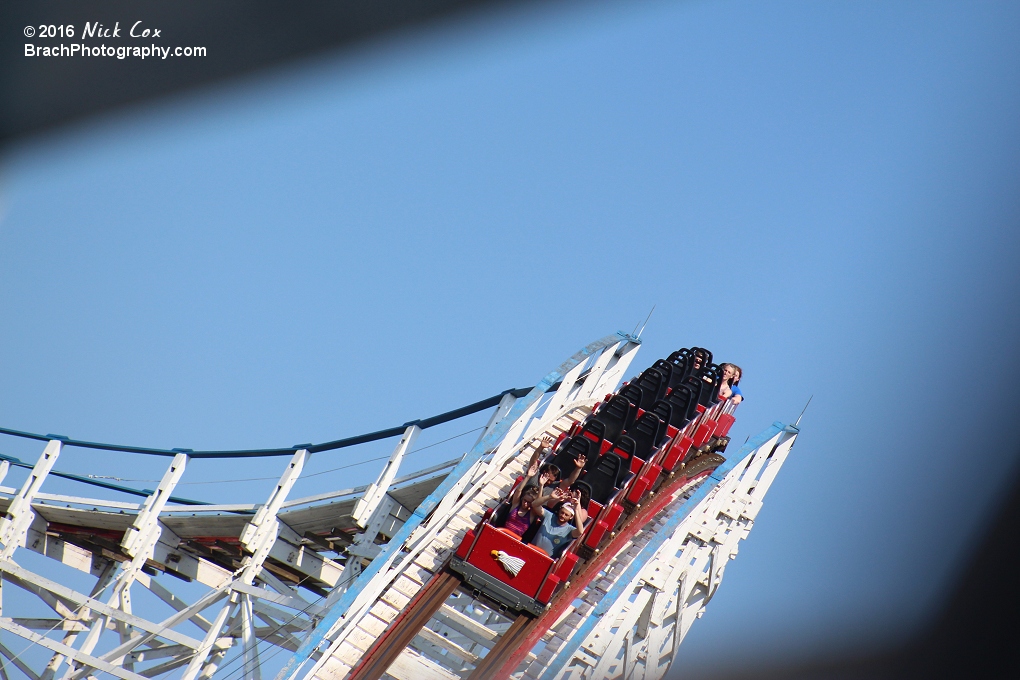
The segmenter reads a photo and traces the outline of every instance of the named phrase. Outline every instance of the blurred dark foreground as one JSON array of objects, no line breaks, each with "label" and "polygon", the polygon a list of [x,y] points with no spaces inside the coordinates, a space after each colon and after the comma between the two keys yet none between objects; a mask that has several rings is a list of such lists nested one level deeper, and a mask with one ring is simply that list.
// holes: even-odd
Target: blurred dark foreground
[{"label": "blurred dark foreground", "polygon": [[699,680],[928,680],[973,678],[1014,680],[1020,677],[1020,584],[1018,543],[1020,539],[1020,479],[1016,479],[1004,503],[994,517],[988,517],[988,531],[974,557],[949,593],[936,620],[901,648],[877,654],[869,650],[849,650],[841,656],[791,664],[776,663],[736,672],[699,675]]},{"label": "blurred dark foreground", "polygon": [[[209,85],[333,49],[347,47],[388,32],[411,29],[454,14],[512,4],[506,0],[304,0],[295,3],[276,0],[34,0],[5,0],[0,5],[0,145],[7,145],[15,139],[128,105]],[[118,47],[148,46],[205,48],[202,57],[135,58],[64,56],[25,56],[26,45],[53,47],[61,44]],[[100,33],[118,28],[119,37],[82,36],[86,24],[101,25]],[[55,37],[41,35],[40,27],[52,26],[59,31]],[[74,37],[61,36],[59,28],[73,26]],[[160,37],[142,36],[146,29],[160,31]],[[128,35],[134,27],[138,38]]]}]

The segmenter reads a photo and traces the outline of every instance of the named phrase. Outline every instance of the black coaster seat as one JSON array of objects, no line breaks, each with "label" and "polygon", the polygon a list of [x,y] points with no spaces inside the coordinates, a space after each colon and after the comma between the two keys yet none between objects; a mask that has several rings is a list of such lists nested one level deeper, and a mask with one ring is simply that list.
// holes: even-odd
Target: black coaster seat
[{"label": "black coaster seat", "polygon": [[691,406],[688,412],[688,417],[692,419],[697,415],[697,406],[701,401],[701,395],[705,384],[700,377],[694,375],[686,377],[683,386],[689,388],[691,395]]},{"label": "black coaster seat", "polygon": [[710,364],[701,374],[702,387],[698,401],[702,406],[708,407],[715,403],[718,399],[718,392],[721,385],[721,371],[718,365]]},{"label": "black coaster seat", "polygon": [[635,466],[639,467],[645,461],[635,456],[637,445],[633,438],[626,434],[622,434],[607,453],[612,453],[620,457],[624,464],[621,468],[619,477],[617,479],[616,487],[622,487],[622,483],[625,476],[632,471]]},{"label": "black coaster seat", "polygon": [[625,396],[615,395],[601,406],[595,414],[594,419],[603,423],[605,427],[602,437],[611,442],[615,442],[622,432],[632,425],[635,419],[637,409]]},{"label": "black coaster seat", "polygon": [[667,430],[668,426],[671,425],[672,413],[672,406],[664,399],[660,399],[654,403],[648,413],[655,415],[662,421],[664,433]]},{"label": "black coaster seat", "polygon": [[654,402],[661,398],[664,394],[668,384],[664,383],[662,373],[654,368],[648,368],[631,383],[641,389],[642,393],[641,403],[637,405],[644,410],[648,410]]},{"label": "black coaster seat", "polygon": [[635,424],[633,428],[626,433],[634,439],[636,445],[634,455],[647,461],[651,454],[661,443],[666,431],[665,425],[659,417],[647,411]]},{"label": "black coaster seat", "polygon": [[688,374],[688,369],[690,350],[686,348],[673,352],[665,361],[670,364],[672,368],[669,383],[669,388],[674,389],[684,381]]},{"label": "black coaster seat", "polygon": [[582,435],[578,434],[565,441],[559,450],[550,461],[560,469],[561,479],[568,477],[576,468],[576,459],[582,455],[586,457],[586,467],[590,466],[598,454],[598,447],[592,440]]},{"label": "black coaster seat", "polygon": [[673,364],[664,359],[659,359],[650,367],[659,371],[662,377],[664,388],[664,392],[668,390],[671,386],[673,368]]},{"label": "black coaster seat", "polygon": [[633,405],[636,412],[644,398],[643,390],[632,382],[625,385],[619,390],[618,395],[628,400]]},{"label": "black coaster seat", "polygon": [[591,487],[591,499],[605,506],[615,493],[617,480],[620,476],[620,472],[623,467],[623,462],[619,456],[611,452],[599,457],[594,467],[582,475],[581,480]]},{"label": "black coaster seat", "polygon": [[577,433],[591,440],[597,444],[600,444],[606,438],[605,435],[606,426],[604,422],[594,418],[590,418],[581,424],[581,426]]},{"label": "black coaster seat", "polygon": [[690,388],[685,385],[679,385],[672,390],[666,398],[666,402],[670,404],[671,408],[671,415],[669,424],[680,429],[684,427],[693,417],[692,412],[696,410],[697,400],[693,398]]}]

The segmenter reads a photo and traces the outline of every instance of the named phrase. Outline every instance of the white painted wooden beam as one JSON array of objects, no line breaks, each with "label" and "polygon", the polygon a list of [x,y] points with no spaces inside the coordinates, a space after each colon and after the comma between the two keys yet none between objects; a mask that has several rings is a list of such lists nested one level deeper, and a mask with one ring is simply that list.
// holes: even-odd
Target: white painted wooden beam
[{"label": "white painted wooden beam", "polygon": [[0,520],[0,543],[4,547],[0,551],[0,562],[12,559],[15,549],[24,546],[28,530],[36,516],[31,506],[33,500],[60,454],[62,446],[60,440],[51,440],[46,447],[8,509],[7,516]]},{"label": "white painted wooden beam", "polygon": [[504,394],[475,443],[476,445],[490,433],[493,429],[510,411],[517,398],[510,392]]},{"label": "white painted wooden beam", "polygon": [[182,680],[192,680],[212,674],[223,655],[222,651],[214,651],[214,643],[220,636],[229,615],[242,617],[242,625],[250,627],[252,623],[251,617],[244,618],[244,596],[238,586],[251,586],[262,570],[265,561],[277,542],[281,525],[276,516],[300,475],[309,454],[306,449],[301,449],[294,454],[266,503],[257,511],[255,516],[245,527],[240,537],[240,542],[251,554],[245,557],[238,575],[232,581],[230,598],[213,620],[212,625],[183,673]]},{"label": "white painted wooden beam", "polygon": [[0,618],[0,628],[48,649],[62,654],[78,662],[126,680],[145,680],[144,676],[129,671],[117,665],[105,661],[101,659],[81,652],[67,645],[48,638],[15,623],[11,619]]},{"label": "white painted wooden beam", "polygon": [[[132,651],[136,648],[149,643],[159,637],[173,639],[165,633],[175,626],[216,603],[228,595],[228,591],[224,588],[210,591],[190,606],[176,613],[156,624],[150,624],[157,631],[138,634],[100,657],[104,661],[112,661],[119,658]],[[80,680],[91,673],[90,669],[86,668],[76,672],[70,680]],[[186,645],[193,649],[197,646],[190,643]]]},{"label": "white painted wooden beam", "polygon": [[387,493],[395,477],[403,458],[417,439],[422,430],[418,425],[414,424],[406,428],[398,443],[391,454],[389,459],[377,479],[358,500],[352,513],[353,520],[359,527],[366,528],[375,516],[380,504]]},{"label": "white painted wooden beam", "polygon": [[174,458],[154,492],[147,497],[133,523],[125,533],[120,546],[128,556],[135,557],[141,554],[151,558],[152,549],[160,534],[159,515],[167,503],[175,487],[184,473],[188,458],[186,454],[180,452]]},{"label": "white painted wooden beam", "polygon": [[241,544],[252,553],[245,561],[239,579],[250,585],[261,569],[279,533],[279,523],[277,517],[279,510],[299,476],[309,455],[307,449],[301,449],[294,454],[288,466],[268,500],[256,513],[255,517],[245,528],[240,537]]}]

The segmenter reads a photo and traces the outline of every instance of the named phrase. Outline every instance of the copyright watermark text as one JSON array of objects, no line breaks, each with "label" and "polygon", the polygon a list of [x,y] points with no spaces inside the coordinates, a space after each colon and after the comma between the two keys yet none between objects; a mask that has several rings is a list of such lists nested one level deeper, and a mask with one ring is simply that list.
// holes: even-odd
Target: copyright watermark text
[{"label": "copyright watermark text", "polygon": [[[207,48],[203,46],[165,46],[149,41],[161,40],[163,31],[160,27],[147,26],[142,19],[130,22],[115,21],[111,23],[89,21],[80,27],[70,24],[45,24],[24,26],[23,33],[25,37],[41,40],[52,39],[62,40],[57,44],[38,44],[26,41],[24,48],[24,57],[113,57],[121,60],[131,58],[155,58],[164,60],[170,57],[207,57]],[[123,41],[129,44],[107,44],[113,41]],[[90,43],[96,40],[103,40],[99,45]],[[79,40],[74,42],[63,42],[70,38]],[[150,44],[138,45],[140,39]]]}]

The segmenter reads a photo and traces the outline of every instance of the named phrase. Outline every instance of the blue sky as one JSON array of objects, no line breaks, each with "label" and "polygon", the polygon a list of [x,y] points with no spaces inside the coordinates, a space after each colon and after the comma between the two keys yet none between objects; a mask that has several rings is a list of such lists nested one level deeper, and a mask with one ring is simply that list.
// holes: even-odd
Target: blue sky
[{"label": "blue sky", "polygon": [[[8,148],[0,172],[1,426],[154,447],[247,448],[324,441],[428,416],[538,379],[585,343],[619,329],[630,331],[655,307],[637,363],[641,367],[681,346],[700,345],[745,368],[745,394],[734,433],[741,440],[777,420],[793,421],[812,394],[801,437],[719,594],[685,643],[685,667],[695,676],[718,664],[724,648],[731,664],[893,641],[930,617],[1017,466],[1017,376],[1020,180],[1020,9],[1008,3],[605,3],[516,8],[469,17],[82,124]],[[159,478],[165,461],[66,450],[60,469],[134,479]],[[260,502],[273,483],[179,486],[180,496]],[[378,468],[364,465],[303,482],[296,494],[367,482]],[[312,459],[310,470],[325,470],[388,453],[388,442]],[[190,467],[185,482],[238,479],[237,468],[211,463]],[[452,457],[469,435],[418,454],[422,465]],[[5,439],[1,451],[33,460],[41,447]],[[245,465],[251,477],[276,477],[283,459]],[[423,445],[475,428],[473,421],[426,434]]]}]

